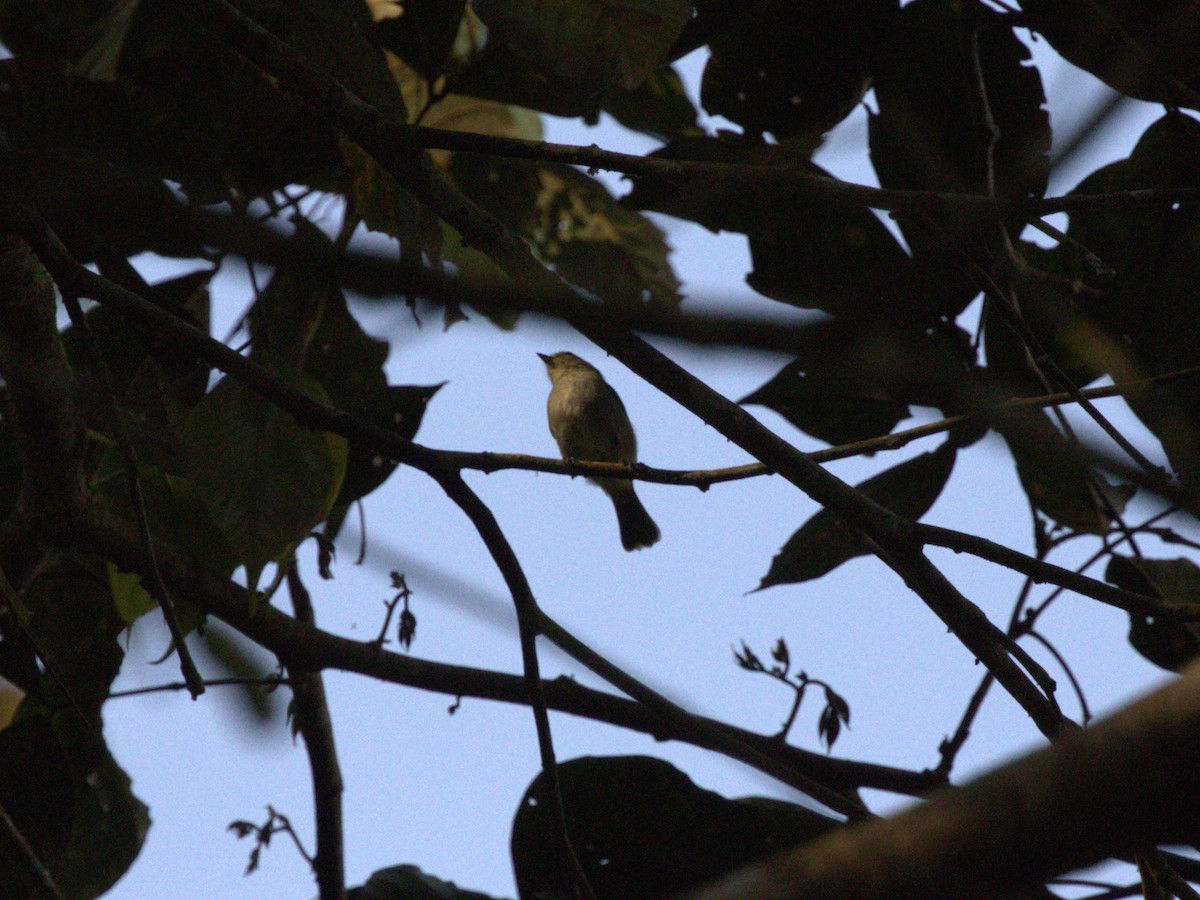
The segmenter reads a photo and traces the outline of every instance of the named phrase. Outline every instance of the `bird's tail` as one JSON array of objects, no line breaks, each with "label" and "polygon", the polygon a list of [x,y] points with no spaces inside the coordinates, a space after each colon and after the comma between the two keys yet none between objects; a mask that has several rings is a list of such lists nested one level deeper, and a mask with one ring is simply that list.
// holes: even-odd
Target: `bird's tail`
[{"label": "bird's tail", "polygon": [[651,546],[660,539],[660,530],[639,499],[630,484],[626,482],[609,491],[617,516],[622,545],[627,552]]}]

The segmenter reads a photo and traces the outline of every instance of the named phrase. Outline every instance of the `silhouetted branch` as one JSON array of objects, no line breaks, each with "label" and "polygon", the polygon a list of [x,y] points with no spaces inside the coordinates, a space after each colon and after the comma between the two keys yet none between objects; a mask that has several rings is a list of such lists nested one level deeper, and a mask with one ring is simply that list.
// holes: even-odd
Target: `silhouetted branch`
[{"label": "silhouetted branch", "polygon": [[[342,800],[344,785],[338,760],[332,722],[320,671],[299,667],[290,667],[294,703],[293,718],[294,728],[304,740],[312,774],[316,830],[316,852],[312,862],[322,900],[343,900],[345,895],[344,855]],[[310,596],[293,561],[286,566],[286,581],[297,621],[315,628],[315,616]]]},{"label": "silhouetted branch", "polygon": [[[529,705],[529,692],[525,677],[424,660],[381,649],[374,641],[355,641],[306,626],[272,606],[260,603],[252,612],[244,586],[213,578],[177,548],[159,543],[159,559],[164,577],[179,595],[226,622],[292,666],[354,672],[384,681],[456,697],[467,697]],[[548,708],[648,734],[660,740],[678,740],[717,751],[756,767],[755,758],[768,757],[778,764],[841,790],[863,785],[913,795],[940,785],[937,776],[833,758],[777,743],[773,738],[694,715],[706,727],[681,734],[659,715],[636,702],[582,686],[569,677],[541,682]],[[71,544],[109,555],[124,571],[141,571],[145,564],[144,552],[130,523],[98,510],[90,512],[69,536]],[[740,753],[718,746],[711,733],[725,729],[756,753]]]},{"label": "silhouetted branch", "polygon": [[1200,666],[1192,665],[1183,678],[1088,729],[1073,732],[1047,748],[998,770],[959,790],[937,793],[930,801],[893,818],[843,829],[742,871],[692,896],[694,900],[734,900],[794,897],[867,900],[898,897],[987,898],[1039,884],[1052,876],[1125,852],[1158,844],[1192,842],[1200,825],[1200,810],[1194,801],[1200,788],[1200,773],[1195,764],[1195,748],[1200,737]]}]

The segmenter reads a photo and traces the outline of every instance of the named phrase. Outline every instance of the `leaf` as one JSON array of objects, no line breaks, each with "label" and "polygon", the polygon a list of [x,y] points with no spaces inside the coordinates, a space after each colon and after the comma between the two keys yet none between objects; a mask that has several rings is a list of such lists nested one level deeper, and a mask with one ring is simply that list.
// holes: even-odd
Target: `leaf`
[{"label": "leaf", "polygon": [[349,183],[341,188],[352,198],[354,212],[369,229],[397,238],[403,243],[419,239],[418,223],[422,214],[420,205],[412,195],[398,183],[394,175],[377,162],[372,156],[348,139],[343,137],[338,142]]},{"label": "leaf", "polygon": [[[383,393],[374,397],[368,396],[343,404],[342,408],[380,427],[394,431],[406,440],[413,440],[420,426],[429,403],[444,383],[426,386],[404,385],[387,387]],[[356,443],[351,443],[347,459],[346,473],[334,506],[329,515],[326,535],[331,538],[336,537],[350,505],[377,489],[398,468],[396,462]]]},{"label": "leaf", "polygon": [[[912,327],[940,320],[960,299],[946,295],[944,278],[930,282],[875,213],[861,205],[829,199],[816,200],[802,189],[783,187],[765,178],[758,182],[711,178],[639,177],[624,205],[652,210],[697,222],[713,231],[737,231],[749,236],[754,268],[746,280],[757,291],[781,302],[842,316],[856,316],[902,323]],[[664,160],[678,159],[785,168],[836,181],[828,172],[808,160],[817,143],[794,139],[777,145],[765,145],[747,138],[723,135],[717,137],[683,136],[651,155]]]},{"label": "leaf", "polygon": [[197,642],[211,662],[227,677],[242,679],[247,682],[236,689],[237,707],[243,714],[243,720],[252,725],[263,725],[276,720],[279,706],[278,695],[263,685],[249,682],[265,680],[271,672],[271,661],[261,648],[219,620],[212,619],[205,626],[201,641]]},{"label": "leaf", "polygon": [[1076,448],[1051,422],[1046,413],[1035,409],[1011,409],[998,416],[992,425],[1004,438],[1013,456],[1022,486],[1031,503],[1040,511],[1061,525],[1076,531],[1102,535],[1107,533],[1111,517],[1100,493],[1120,513],[1129,494],[1114,493],[1106,481],[1084,463]]},{"label": "leaf", "polygon": [[[62,553],[46,560],[20,594],[28,616],[23,625],[47,668],[25,687],[27,695],[16,721],[0,732],[0,770],[21,774],[19,778],[0,778],[0,804],[28,839],[67,897],[94,897],[103,894],[127,870],[140,849],[149,824],[146,808],[131,792],[129,779],[111,758],[99,733],[84,723],[96,722],[124,657],[117,638],[125,624],[114,606],[104,565],[72,553]],[[0,849],[0,880],[9,895],[13,886],[23,884],[28,861],[11,855],[10,842]]]},{"label": "leaf", "polygon": [[668,65],[655,70],[638,88],[628,90],[620,86],[608,89],[602,101],[602,109],[624,127],[663,140],[670,140],[679,136],[700,133],[696,110],[676,70]]},{"label": "leaf", "polygon": [[628,89],[636,88],[662,61],[692,13],[691,3],[678,0],[591,0],[569,4],[547,0],[477,0],[472,6],[490,30],[490,41],[552,76],[573,77],[601,86],[620,84]]},{"label": "leaf", "polygon": [[[855,316],[908,322],[933,320],[938,309],[921,308],[935,292],[920,293],[913,280],[912,261],[890,232],[871,210],[855,204],[808,200],[761,207],[748,234],[753,267],[745,280],[751,288],[770,298],[806,309],[814,309],[838,316]],[[801,167],[810,174],[828,176],[825,171],[810,163]]]},{"label": "leaf", "polygon": [[[559,763],[558,772],[569,831],[585,873],[599,900],[655,900],[675,896],[753,860],[819,836],[837,826],[833,820],[796,805],[756,798],[730,800],[696,786],[686,775],[665,761],[645,756],[585,757]],[[514,819],[512,841],[513,863],[520,897],[571,896],[570,868],[566,863],[541,775],[526,792]]]},{"label": "leaf", "polygon": [[447,882],[426,873],[414,865],[397,865],[373,872],[364,885],[350,888],[347,892],[347,900],[495,900],[489,895],[460,889],[452,882]]},{"label": "leaf", "polygon": [[[78,728],[64,729],[57,715],[27,714],[0,733],[0,768],[9,773],[19,772],[21,777],[0,779],[0,804],[66,897],[95,897],[104,893],[129,869],[143,842],[150,823],[146,807],[132,794],[128,777],[114,762],[98,736],[83,737]],[[6,842],[0,852],[0,880],[9,896],[44,896],[43,884],[31,877],[28,862]]]},{"label": "leaf", "polygon": [[680,301],[679,283],[668,261],[668,247],[660,229],[643,216],[620,205],[598,181],[568,166],[459,154],[452,160],[451,173],[464,192],[528,241],[537,256],[568,281],[613,303],[635,307],[647,304],[674,310]]},{"label": "leaf", "polygon": [[1023,0],[1021,8],[1028,21],[1065,59],[1128,96],[1172,107],[1197,107],[1196,91],[1200,85],[1200,8],[1188,0],[1157,0],[1153,2],[1129,3],[1122,0]]},{"label": "leaf", "polygon": [[1037,346],[1029,348],[991,300],[984,304],[984,343],[990,378],[1009,396],[1035,396],[1045,392],[1045,384],[1031,366],[1030,360],[1049,356],[1072,384],[1082,388],[1108,371],[1119,372],[1128,369],[1129,351],[1108,335],[1092,317],[1083,311],[1077,297],[1078,282],[1062,271],[1058,254],[1028,243],[1021,243],[1019,250],[1031,266],[1013,274],[1011,285],[1023,323],[1037,340]]},{"label": "leaf", "polygon": [[118,614],[125,624],[130,625],[139,618],[159,606],[142,587],[139,575],[120,572],[114,564],[108,562],[109,585]]},{"label": "leaf", "polygon": [[427,79],[435,79],[440,75],[458,33],[467,0],[405,0],[404,4],[396,3],[391,7],[401,14],[382,17],[374,13],[375,24],[373,32],[382,46],[401,57],[410,66]]},{"label": "leaf", "polygon": [[[1200,567],[1187,558],[1167,559],[1130,558],[1114,554],[1110,558],[1104,577],[1111,584],[1123,589],[1159,597],[1175,603],[1200,603]],[[1200,655],[1200,628],[1197,624],[1130,613],[1129,640],[1134,649],[1149,661],[1167,670],[1177,671]]]},{"label": "leaf", "polygon": [[[419,121],[423,126],[462,132],[537,141],[543,139],[543,129],[540,113],[524,107],[450,93],[436,101]],[[433,159],[441,166],[448,167],[450,158],[454,155],[451,151],[433,149],[429,151]]]},{"label": "leaf", "polygon": [[[246,566],[249,585],[252,590],[265,564],[279,559],[330,513],[346,469],[346,441],[338,435],[301,428],[292,416],[231,379],[225,378],[197,405],[185,423],[182,436],[183,456],[191,487],[206,506],[215,523]],[[324,400],[324,392],[311,379],[301,375],[293,385],[315,399]]]},{"label": "leaf", "polygon": [[820,715],[818,725],[818,735],[829,751],[839,736],[843,725],[848,726],[850,719],[850,709],[846,700],[827,686],[825,690],[826,704]]},{"label": "leaf", "polygon": [[[1122,352],[1111,351],[1104,356],[1114,380],[1130,380],[1200,365],[1200,320],[1196,308],[1194,286],[1200,274],[1200,229],[1190,208],[1164,205],[1124,211],[1082,210],[1072,213],[1067,234],[1116,270],[1115,278],[1104,279],[1087,270],[1074,251],[1065,245],[1059,252],[1065,270],[1098,290],[1079,297],[1080,308],[1104,330],[1108,345]],[[1099,169],[1081,183],[1072,194],[1200,186],[1200,123],[1188,116],[1170,112],[1148,127],[1129,157]],[[1200,494],[1200,398],[1191,382],[1185,381],[1128,394],[1129,406],[1161,442],[1171,464],[1188,491]]]},{"label": "leaf", "polygon": [[[772,561],[769,570],[755,591],[782,584],[797,583],[821,577],[845,562],[870,552],[859,534],[828,509],[822,509],[801,526],[788,540]],[[928,512],[947,483],[956,458],[956,448],[947,441],[934,451],[922,454],[877,474],[858,485],[857,489],[887,509],[909,520],[918,520]]]},{"label": "leaf", "polygon": [[701,88],[701,101],[708,114],[724,116],[752,133],[770,132],[780,140],[798,133],[817,134],[827,131],[849,114],[869,87],[868,56],[888,4],[882,0],[848,3],[843,0],[812,0],[803,4],[784,0],[757,0],[738,12],[728,27],[718,31],[710,42],[711,53],[705,68]]},{"label": "leaf", "polygon": [[[1040,196],[1047,185],[1050,127],[1038,69],[1030,65],[1030,52],[1014,35],[1010,21],[973,0],[916,0],[891,14],[872,69],[879,112],[869,118],[870,155],[881,185],[886,188],[961,193],[988,194],[991,171],[997,197],[1015,199]],[[945,296],[944,312],[956,316],[979,291],[960,263],[964,254],[979,259],[1001,235],[991,223],[970,213],[933,211],[896,218],[919,269],[921,281]],[[987,100],[985,107],[975,67],[975,44]],[[989,111],[997,133],[995,141],[987,120]],[[1022,222],[1018,216],[1008,224],[1019,231]]]},{"label": "leaf", "polygon": [[768,406],[804,432],[836,445],[887,434],[901,420],[909,415],[909,403],[950,407],[971,374],[973,353],[966,335],[956,329],[932,331],[881,325],[869,328],[854,320],[831,320],[806,328],[796,341],[797,356],[769,381],[738,402]]},{"label": "leaf", "polygon": [[[120,61],[120,80],[136,89],[130,94],[137,118],[154,124],[158,134],[180,135],[186,167],[179,177],[192,200],[215,202],[228,198],[230,183],[253,195],[304,180],[339,165],[337,133],[297,96],[280,90],[274,80],[241,56],[216,34],[197,26],[187,11],[168,4],[142,3],[132,23]],[[382,92],[395,89],[376,48],[370,46],[359,24],[366,21],[366,4],[349,0],[321,3],[316,0],[303,0],[272,8],[256,4],[254,21],[290,44],[308,60],[381,109],[390,110],[396,99]]]}]

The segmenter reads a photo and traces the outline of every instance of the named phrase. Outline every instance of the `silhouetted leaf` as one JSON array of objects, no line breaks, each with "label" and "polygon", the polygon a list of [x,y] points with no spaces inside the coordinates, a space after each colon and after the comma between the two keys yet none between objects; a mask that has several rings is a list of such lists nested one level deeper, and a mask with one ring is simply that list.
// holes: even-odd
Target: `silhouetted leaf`
[{"label": "silhouetted leaf", "polygon": [[495,900],[489,895],[460,889],[452,882],[447,882],[430,875],[413,865],[398,865],[375,871],[362,886],[350,888],[347,892],[347,900]]},{"label": "silhouetted leaf", "polygon": [[926,330],[885,326],[867,327],[855,320],[831,320],[812,325],[795,341],[797,357],[764,385],[739,401],[745,404],[759,404],[775,410],[804,432],[836,445],[886,434],[909,413],[909,404],[957,408],[957,396],[968,386],[974,353],[964,333],[956,329]]},{"label": "silhouetted leaf", "polygon": [[[879,112],[869,118],[869,152],[882,186],[886,188],[988,194],[990,171],[998,197],[1017,198],[1042,195],[1047,182],[1050,129],[1039,71],[1029,64],[1030,52],[1014,35],[1010,21],[974,0],[916,0],[890,15],[872,69]],[[1000,239],[994,224],[973,214],[931,210],[916,216],[897,215],[897,220],[914,255],[923,284],[943,297],[943,312],[956,316],[979,290],[970,272],[961,262],[964,255],[979,257],[982,249]],[[986,108],[975,68],[976,49],[987,101]],[[988,126],[989,110],[997,138]]]},{"label": "silhouetted leaf", "polygon": [[[0,768],[21,776],[0,779],[0,803],[66,897],[95,897],[104,893],[127,871],[140,849],[150,823],[146,807],[131,793],[129,777],[117,766],[98,736],[88,739],[55,725],[51,716],[33,713],[0,732]],[[45,896],[43,887],[31,877],[28,862],[16,853],[10,840],[0,845],[0,884],[4,884],[6,897]]]},{"label": "silhouetted leaf", "polygon": [[1126,0],[1022,0],[1021,10],[1029,25],[1046,38],[1065,59],[1128,96],[1169,106],[1198,107],[1195,92],[1200,86],[1200,8],[1188,0],[1154,0],[1131,3]]},{"label": "silhouetted leaf", "polygon": [[868,60],[887,0],[811,0],[802,4],[784,0],[759,0],[744,4],[728,28],[720,29],[710,42],[711,53],[703,75],[700,99],[708,113],[722,116],[745,127],[749,132],[769,132],[781,139],[797,133],[821,134],[843,119],[861,99],[869,85]]},{"label": "silhouetted leaf", "polygon": [[[755,591],[782,584],[796,583],[821,577],[846,561],[869,552],[859,534],[829,510],[822,509],[797,530],[773,559],[769,570]],[[956,448],[947,441],[934,451],[922,454],[871,477],[857,486],[858,490],[889,510],[907,519],[918,520],[932,507],[948,480],[956,458]]]},{"label": "silhouetted leaf", "polygon": [[595,115],[603,90],[618,85],[630,90],[639,86],[666,58],[667,53],[692,13],[689,0],[589,0],[568,4],[542,0],[477,0],[472,7],[488,28],[488,49],[477,64],[471,66],[454,85],[457,92],[513,103],[564,116]]},{"label": "silhouetted leaf", "polygon": [[[1114,554],[1110,559],[1105,572],[1105,580],[1122,589],[1159,597],[1175,603],[1200,603],[1200,568],[1190,559],[1151,559],[1126,557]],[[1177,671],[1200,655],[1200,628],[1197,624],[1130,613],[1129,643],[1146,659],[1162,668]]]},{"label": "silhouetted leaf", "polygon": [[[569,831],[585,872],[599,900],[655,900],[675,895],[758,858],[811,839],[836,827],[835,821],[800,806],[757,798],[730,800],[700,788],[671,764],[649,756],[585,757],[560,763],[558,771]],[[514,820],[512,842],[513,861],[520,897],[571,896],[570,868],[565,859],[541,776],[527,790]]]},{"label": "silhouetted leaf", "polygon": [[[247,569],[249,587],[253,588],[264,565],[280,558],[328,514],[340,489],[346,466],[346,440],[339,436],[300,427],[292,416],[238,383],[226,377],[195,407],[185,424],[182,436],[184,461],[191,485]],[[321,401],[327,398],[311,378],[300,377],[293,385]]]},{"label": "silhouetted leaf", "polygon": [[637,88],[630,90],[619,87],[612,88],[603,96],[602,109],[627,128],[664,140],[670,140],[683,135],[699,133],[696,111],[677,72],[669,65],[656,70]]},{"label": "silhouetted leaf", "polygon": [[[1073,211],[1067,234],[1117,271],[1114,278],[1103,278],[1091,272],[1073,247],[1063,245],[1058,253],[1064,270],[1096,290],[1080,294],[1078,305],[1106,334],[1104,359],[1114,380],[1125,381],[1200,365],[1200,322],[1194,286],[1200,273],[1200,231],[1194,209],[1187,205],[1157,205],[1114,212],[1097,209]],[[1098,169],[1072,192],[1080,194],[1200,186],[1200,123],[1187,116],[1170,112],[1149,126],[1128,158]],[[1128,394],[1130,407],[1161,442],[1171,464],[1189,491],[1200,494],[1200,395],[1193,384],[1185,381]]]},{"label": "silhouetted leaf", "polygon": [[998,417],[993,424],[1004,438],[1014,458],[1021,483],[1031,503],[1039,510],[1061,525],[1073,530],[1102,535],[1108,532],[1110,518],[1108,504],[1119,514],[1133,490],[1122,491],[1115,488],[1087,466],[1074,446],[1051,422],[1046,413],[1035,409],[1012,409]]},{"label": "silhouetted leaf", "polygon": [[826,704],[820,715],[818,725],[818,735],[828,750],[830,750],[840,735],[841,727],[849,725],[851,712],[848,703],[838,694],[826,686],[825,690]]}]

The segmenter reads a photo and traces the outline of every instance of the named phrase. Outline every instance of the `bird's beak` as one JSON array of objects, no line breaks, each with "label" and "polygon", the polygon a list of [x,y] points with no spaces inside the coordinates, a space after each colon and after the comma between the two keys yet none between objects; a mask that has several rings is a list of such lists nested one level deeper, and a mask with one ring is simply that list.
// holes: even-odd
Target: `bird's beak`
[{"label": "bird's beak", "polygon": [[552,357],[548,355],[540,353],[536,353],[539,357],[546,365],[550,364]]}]

